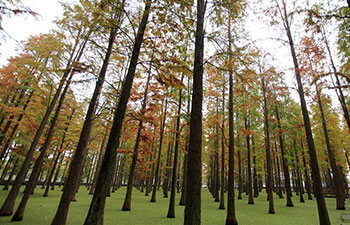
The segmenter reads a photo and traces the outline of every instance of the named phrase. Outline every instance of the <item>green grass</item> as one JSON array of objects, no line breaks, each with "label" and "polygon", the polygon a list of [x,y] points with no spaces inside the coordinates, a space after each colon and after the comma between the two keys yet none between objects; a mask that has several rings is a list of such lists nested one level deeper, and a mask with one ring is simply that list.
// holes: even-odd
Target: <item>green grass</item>
[{"label": "green grass", "polygon": [[[162,190],[158,191],[157,199],[157,203],[149,203],[150,196],[146,196],[135,189],[133,190],[132,209],[129,213],[121,210],[126,189],[122,188],[108,198],[105,213],[105,225],[179,225],[183,224],[184,207],[176,205],[176,218],[172,219],[166,218],[169,203],[169,199],[164,199],[162,195]],[[318,221],[317,208],[315,200],[310,201],[306,200],[306,203],[299,203],[298,196],[294,196],[293,200],[295,207],[291,208],[285,206],[286,199],[279,199],[275,194],[274,198],[276,215],[268,214],[268,203],[266,200],[266,194],[264,192],[255,200],[255,205],[247,205],[247,196],[243,194],[243,200],[236,200],[236,213],[239,224],[246,225],[317,225]],[[28,203],[23,222],[10,222],[11,217],[0,217],[0,225],[14,224],[25,225],[45,225],[50,224],[58,205],[61,192],[58,188],[54,191],[50,191],[48,198],[42,197],[43,189],[36,189],[34,194],[30,199]],[[218,204],[213,199],[207,189],[203,189],[202,194],[202,225],[225,225],[226,210],[218,210]],[[70,207],[67,224],[83,224],[85,218],[90,204],[91,198],[84,187],[81,187],[77,197],[78,202],[73,202]],[[327,198],[328,209],[331,221],[333,225],[337,225],[341,224],[340,216],[343,211],[335,210],[335,199],[331,198]],[[0,190],[0,203],[2,204],[8,192]],[[20,204],[18,198],[16,204]],[[179,195],[176,202],[178,203]]]}]

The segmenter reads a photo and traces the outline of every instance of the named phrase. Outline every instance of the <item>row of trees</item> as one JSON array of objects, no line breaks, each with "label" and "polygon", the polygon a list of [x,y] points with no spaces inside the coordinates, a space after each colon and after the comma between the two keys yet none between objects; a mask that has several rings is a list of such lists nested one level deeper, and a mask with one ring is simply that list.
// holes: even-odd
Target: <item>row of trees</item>
[{"label": "row of trees", "polygon": [[[77,201],[75,194],[83,183],[93,198],[84,224],[103,224],[106,198],[123,184],[128,186],[122,210],[131,211],[133,186],[151,196],[150,201],[156,203],[157,191],[162,185],[164,198],[170,196],[167,218],[175,217],[176,192],[181,192],[180,205],[185,205],[185,224],[201,224],[201,191],[203,183],[207,183],[215,201],[220,202],[218,208],[227,210],[226,224],[238,224],[235,212],[235,186],[238,191],[238,200],[245,191],[249,197],[248,204],[254,204],[254,199],[265,186],[269,202],[268,213],[274,214],[274,191],[280,199],[286,196],[286,206],[294,207],[291,197],[294,191],[300,196],[300,202],[304,202],[304,190],[310,200],[316,197],[320,224],[330,224],[324,194],[336,196],[336,209],[344,209],[347,190],[346,170],[349,165],[348,154],[350,123],[347,90],[349,84],[347,34],[349,7],[345,6],[316,4],[311,8],[298,0],[289,5],[284,0],[265,3],[263,13],[269,25],[280,28],[291,53],[300,105],[294,100],[285,81],[286,74],[274,64],[275,60],[271,55],[256,47],[249,39],[244,27],[249,1],[218,1],[214,4],[199,0],[194,5],[192,1],[155,1],[133,2],[127,1],[85,0],[75,4],[65,4],[63,17],[56,21],[58,28],[47,34],[32,37],[23,43],[21,54],[10,59],[8,64],[1,69],[0,146],[1,174],[0,180],[6,190],[12,185],[0,212],[0,216],[13,215],[12,221],[23,220],[26,204],[37,185],[42,184],[45,189],[44,197],[58,184],[63,186],[63,192],[52,224],[66,224],[70,201]],[[329,22],[336,19],[339,30],[338,40],[339,54],[334,54],[329,40]],[[25,180],[27,185],[18,207],[14,213],[15,201]],[[329,93],[334,89],[341,109],[334,107]],[[294,29],[302,31],[305,35],[294,37]],[[335,64],[336,55],[341,57],[341,68]],[[213,55],[205,58],[205,45]],[[212,27],[206,31],[206,14]],[[84,88],[95,81],[94,90]],[[87,99],[82,93],[92,93]],[[202,173],[207,179],[202,182]],[[291,24],[297,20],[301,24]]]}]

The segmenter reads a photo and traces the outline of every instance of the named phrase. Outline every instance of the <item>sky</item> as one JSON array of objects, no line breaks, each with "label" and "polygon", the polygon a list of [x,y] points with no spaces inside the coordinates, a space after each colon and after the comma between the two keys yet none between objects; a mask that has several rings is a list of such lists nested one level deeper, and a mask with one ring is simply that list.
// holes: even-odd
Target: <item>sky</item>
[{"label": "sky", "polygon": [[[39,18],[34,18],[30,15],[13,16],[10,18],[4,18],[2,25],[7,34],[6,38],[0,39],[0,66],[7,64],[7,59],[11,56],[17,55],[18,47],[21,41],[27,40],[29,36],[47,32],[51,29],[55,27],[53,20],[60,17],[63,12],[63,10],[58,0],[22,0],[23,4],[30,7],[35,12],[39,13]],[[293,66],[288,46],[284,46],[277,41],[267,37],[272,37],[276,38],[280,37],[281,33],[273,29],[260,20],[254,12],[248,15],[247,24],[247,30],[250,34],[251,39],[255,42],[256,45],[264,49],[267,49],[272,56],[278,61],[278,68],[286,72],[286,83],[290,88],[293,98],[298,101],[299,100],[295,89],[296,85],[293,70],[290,70]],[[63,2],[73,2],[76,0],[60,0]],[[248,11],[252,12],[253,8]]]},{"label": "sky", "polygon": [[[38,13],[41,15],[36,19],[29,15],[12,16],[11,18],[4,18],[2,26],[7,34],[5,38],[0,39],[0,65],[3,65],[7,63],[7,59],[8,57],[16,55],[16,50],[20,42],[21,41],[26,40],[29,36],[47,32],[56,25],[52,21],[57,17],[61,15],[63,11],[61,6],[57,0],[22,0],[23,4],[30,7],[33,11]],[[64,0],[64,2],[70,1],[74,0]]]}]

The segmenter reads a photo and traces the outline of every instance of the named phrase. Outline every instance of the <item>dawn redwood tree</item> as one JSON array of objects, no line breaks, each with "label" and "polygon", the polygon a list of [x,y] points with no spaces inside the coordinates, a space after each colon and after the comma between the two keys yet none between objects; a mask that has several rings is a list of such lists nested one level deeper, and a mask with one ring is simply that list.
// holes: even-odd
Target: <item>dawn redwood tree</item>
[{"label": "dawn redwood tree", "polygon": [[272,176],[273,176],[272,171],[271,152],[270,141],[269,120],[268,110],[267,99],[267,83],[264,76],[266,76],[265,74],[261,74],[261,82],[263,94],[263,99],[264,105],[263,103],[264,115],[264,122],[265,142],[266,160],[267,176],[266,187],[267,191],[269,204],[269,208],[268,213],[271,214],[275,214],[273,197],[273,193]]},{"label": "dawn redwood tree", "polygon": [[[35,163],[29,180],[26,187],[26,190],[18,207],[15,214],[12,218],[12,221],[22,221],[24,216],[25,207],[28,200],[32,191],[33,191],[37,181],[40,171],[40,169],[42,166],[46,152],[49,147],[55,128],[60,112],[64,102],[65,97],[69,89],[70,84],[74,74],[74,71],[72,70],[71,74],[70,74],[64,89],[61,95],[53,118],[52,118],[48,132],[47,132],[45,141],[43,145],[40,149],[40,153]],[[82,47],[82,49],[81,53],[78,57],[77,61],[79,61],[80,56],[81,56],[84,51]]]},{"label": "dawn redwood tree", "polygon": [[247,133],[246,136],[247,155],[247,163],[248,183],[247,181],[248,189],[248,204],[254,204],[253,192],[252,189],[251,166],[251,159],[250,140],[250,135],[249,133],[250,123],[249,110],[248,112],[248,118],[245,118],[245,128]]},{"label": "dawn redwood tree", "polygon": [[[315,86],[317,102],[320,114],[321,121],[323,132],[324,140],[325,140],[329,163],[331,168],[332,174],[332,179],[333,185],[335,189],[336,201],[336,209],[343,210],[345,209],[345,189],[343,184],[342,175],[337,164],[331,144],[330,137],[326,121],[326,117],[324,108],[322,100],[322,87],[318,77],[318,67],[323,67],[321,59],[324,57],[324,53],[322,49],[316,44],[314,38],[310,37],[304,37],[302,40],[301,52],[299,56],[301,72],[302,72],[312,77],[308,77],[314,79],[313,82]],[[348,111],[344,111],[344,115],[346,115]],[[332,63],[333,67],[335,65]]]},{"label": "dawn redwood tree", "polygon": [[[54,178],[54,173],[58,164],[59,164],[59,160],[61,156],[62,152],[64,154],[63,146],[65,142],[70,123],[76,110],[73,107],[71,114],[67,119],[66,126],[64,129],[64,132],[61,140],[61,144],[59,145],[58,152],[55,159],[54,158],[54,163],[51,169],[48,179],[49,182],[47,184],[44,192],[43,197],[48,197],[48,193],[50,189],[51,184],[52,184],[54,188],[55,184],[55,180],[52,182],[51,183],[53,176]],[[59,171],[59,166],[57,171],[58,173]]]},{"label": "dawn redwood tree", "polygon": [[292,207],[294,206],[292,200],[292,193],[291,189],[290,178],[289,169],[284,147],[285,147],[284,142],[284,138],[283,136],[281,123],[279,113],[277,102],[276,101],[275,108],[275,112],[277,121],[278,131],[279,142],[280,146],[282,162],[282,166],[283,170],[285,187],[286,191],[286,195],[287,199],[286,206],[288,207]]},{"label": "dawn redwood tree", "polygon": [[187,177],[192,179],[187,179],[185,212],[184,219],[184,225],[201,225],[201,197],[202,175],[202,163],[201,159],[202,153],[202,112],[203,90],[203,73],[204,41],[204,19],[206,8],[206,0],[197,0],[197,16],[195,40],[195,53],[193,77],[193,84],[192,103],[190,125],[189,145],[187,171]]},{"label": "dawn redwood tree", "polygon": [[39,142],[42,133],[46,125],[53,110],[60,95],[63,87],[66,82],[66,80],[72,69],[72,61],[74,58],[75,49],[74,48],[67,63],[66,69],[61,78],[59,84],[55,93],[45,113],[35,134],[29,150],[27,151],[25,159],[18,173],[11,189],[7,197],[0,210],[0,216],[7,216],[12,215],[15,202],[17,196],[20,188],[24,180],[30,166],[31,161],[34,155],[34,153]]},{"label": "dawn redwood tree", "polygon": [[165,125],[167,114],[168,99],[166,96],[165,103],[165,104],[163,108],[163,112],[161,116],[163,117],[161,121],[160,132],[159,144],[157,156],[157,163],[154,172],[154,179],[152,187],[153,187],[152,192],[152,194],[150,202],[156,202],[156,196],[157,188],[159,181],[159,176],[161,157],[162,147],[164,135]]},{"label": "dawn redwood tree", "polygon": [[229,63],[229,101],[228,106],[229,110],[229,151],[228,158],[229,156],[228,165],[228,178],[227,183],[228,195],[227,199],[228,203],[227,208],[226,225],[237,225],[238,223],[236,217],[235,209],[234,188],[234,123],[233,112],[234,114],[233,107],[233,79],[232,58],[232,48],[231,25],[231,15],[229,15],[228,26],[228,49],[229,57],[228,55]]},{"label": "dawn redwood tree", "polygon": [[87,111],[77,147],[70,168],[68,175],[61,198],[59,205],[54,218],[51,224],[54,225],[62,225],[66,224],[67,217],[70,204],[75,195],[75,193],[80,182],[80,173],[82,169],[86,157],[87,151],[87,147],[90,137],[94,117],[98,102],[100,96],[107,71],[110,57],[112,53],[114,41],[121,22],[122,15],[122,11],[124,6],[124,2],[118,4],[118,7],[115,7],[115,19],[114,24],[111,25],[107,50],[104,58],[103,62],[89,106]]},{"label": "dawn redwood tree", "polygon": [[[131,209],[131,202],[132,192],[134,181],[136,170],[137,159],[138,159],[139,146],[141,139],[141,134],[143,127],[143,118],[140,118],[139,124],[138,125],[138,129],[134,146],[134,150],[132,158],[132,162],[130,168],[128,181],[127,190],[124,201],[122,209],[124,211],[130,211]],[[147,104],[147,97],[150,79],[151,79],[152,64],[151,62],[148,72],[146,84],[143,99],[141,110],[141,112],[144,112],[146,108]]]},{"label": "dawn redwood tree", "polygon": [[222,122],[221,129],[221,175],[221,179],[220,200],[219,209],[224,210],[225,208],[225,91],[226,87],[225,86],[225,82],[223,82],[222,89],[222,119],[221,124]]},{"label": "dawn redwood tree", "polygon": [[141,20],[138,29],[133,49],[128,70],[116,110],[114,114],[113,122],[106,148],[100,171],[96,185],[94,194],[91,202],[89,212],[83,225],[102,225],[104,220],[104,211],[107,193],[112,179],[113,171],[115,170],[116,160],[116,149],[118,148],[122,129],[123,121],[133,82],[140,52],[151,8],[152,0],[146,0],[145,6]]},{"label": "dawn redwood tree", "polygon": [[[182,93],[183,89],[184,88],[180,87],[179,94],[178,106],[176,118],[176,128],[175,141],[174,154],[173,169],[172,173],[171,190],[169,205],[167,217],[170,218],[175,218],[175,195],[176,187],[177,173],[178,155],[178,151],[180,140],[180,123],[181,118],[180,118],[182,103]],[[181,82],[182,82],[184,78],[184,73],[181,78]]]},{"label": "dawn redwood tree", "polygon": [[320,173],[314,141],[311,126],[309,115],[306,103],[303,85],[302,83],[300,69],[295,47],[292,33],[291,28],[291,24],[287,7],[286,2],[283,0],[281,4],[276,0],[273,1],[276,5],[278,14],[279,15],[288,39],[288,44],[289,44],[294,65],[296,80],[297,80],[298,92],[300,99],[300,104],[303,117],[304,125],[306,136],[308,148],[308,152],[310,157],[310,165],[312,173],[313,186],[314,194],[316,197],[318,209],[319,221],[320,225],[331,225],[326,204],[325,202]]}]

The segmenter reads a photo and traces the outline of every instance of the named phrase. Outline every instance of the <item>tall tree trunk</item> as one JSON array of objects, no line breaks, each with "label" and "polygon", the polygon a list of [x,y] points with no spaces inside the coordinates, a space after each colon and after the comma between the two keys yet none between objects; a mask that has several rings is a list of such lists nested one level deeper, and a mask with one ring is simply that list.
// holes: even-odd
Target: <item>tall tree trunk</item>
[{"label": "tall tree trunk", "polygon": [[[168,144],[167,157],[166,164],[165,175],[163,185],[163,196],[164,198],[168,198],[169,181],[170,177],[171,169],[168,168],[171,166],[172,157],[173,145],[173,135],[172,133],[170,140]],[[175,128],[170,128],[173,129]]]},{"label": "tall tree trunk", "polygon": [[[254,204],[253,194],[252,187],[251,169],[251,160],[250,143],[250,136],[248,132],[246,136],[247,155],[247,164],[248,182],[247,181],[248,187],[247,186],[248,195],[248,204]],[[250,126],[250,120],[249,118],[245,118],[245,127],[246,131],[248,131]],[[249,117],[249,113],[248,111],[248,115]]]},{"label": "tall tree trunk", "polygon": [[[233,70],[231,64],[229,67],[229,101],[228,105],[229,109],[229,150],[228,159],[229,157],[228,164],[228,174],[227,187],[228,193],[227,202],[228,200],[227,208],[226,225],[237,225],[238,223],[236,217],[235,209],[234,188],[234,122],[233,113],[234,115],[233,108]],[[229,59],[230,65],[232,62],[232,48],[231,25],[231,15],[229,15],[229,19],[228,34],[229,41],[228,45]]]},{"label": "tall tree trunk", "polygon": [[147,185],[146,189],[145,196],[149,196],[149,192],[151,192],[153,181],[155,166],[154,161],[156,154],[157,154],[156,149],[154,146],[156,141],[155,136],[156,131],[156,127],[154,126],[151,148],[151,151],[154,153],[150,155],[150,160],[151,164],[150,167],[150,171],[149,176],[147,180]]},{"label": "tall tree trunk", "polygon": [[303,192],[302,177],[300,170],[299,160],[299,156],[296,148],[296,144],[295,140],[293,140],[295,151],[296,168],[297,178],[297,183],[299,194],[301,204],[302,203],[306,202],[305,201],[303,196]]},{"label": "tall tree trunk", "polygon": [[11,155],[4,168],[2,172],[2,174],[0,178],[0,185],[4,183],[3,182],[7,174],[8,170],[9,169],[12,162],[14,158],[15,157]]},{"label": "tall tree trunk", "polygon": [[[238,146],[237,158],[238,160],[238,195],[237,199],[241,200],[242,198],[243,186],[242,169],[242,156],[239,144],[237,144]],[[240,143],[239,138],[236,139],[238,139],[237,142]]]},{"label": "tall tree trunk", "polygon": [[[71,200],[74,198],[77,187],[80,182],[80,174],[82,167],[83,167],[87,152],[87,146],[90,138],[91,130],[96,109],[98,104],[98,100],[101,93],[110,58],[113,48],[113,44],[116,36],[118,24],[116,24],[114,28],[111,28],[108,44],[107,51],[99,75],[94,91],[92,98],[91,98],[87,113],[86,114],[83,126],[75,153],[72,161],[67,179],[65,182],[65,186],[60,201],[59,205],[54,218],[51,224],[54,225],[62,225],[66,224],[67,216]],[[117,20],[120,24],[121,13],[120,11]]]},{"label": "tall tree trunk", "polygon": [[294,205],[292,201],[292,193],[290,181],[290,177],[288,163],[287,158],[285,152],[284,146],[284,142],[282,130],[278,108],[276,103],[275,108],[275,112],[277,120],[278,129],[278,133],[280,146],[281,153],[282,163],[284,178],[286,192],[286,196],[287,200],[286,205],[288,207],[294,207]]},{"label": "tall tree trunk", "polygon": [[[51,169],[51,171],[48,179],[48,183],[46,186],[45,193],[44,191],[43,197],[47,197],[48,195],[49,190],[51,183],[51,181],[55,171],[57,165],[62,152],[63,152],[63,146],[65,142],[66,135],[69,127],[69,122],[72,118],[75,112],[75,109],[73,109],[71,114],[68,119],[66,127],[65,127],[63,135],[60,146],[59,147],[58,152],[53,165]],[[55,185],[54,183],[53,185]]]},{"label": "tall tree trunk", "polygon": [[58,99],[64,84],[66,83],[66,77],[70,74],[71,68],[71,61],[70,59],[67,65],[67,70],[61,78],[59,85],[53,98],[50,103],[36,132],[30,147],[26,154],[25,159],[17,175],[13,185],[7,197],[0,210],[0,216],[7,216],[12,215],[15,202],[20,188],[24,180],[30,166],[31,161],[34,155],[35,150],[39,142],[41,135],[50,116]]},{"label": "tall tree trunk", "polygon": [[[336,92],[338,99],[342,108],[345,120],[347,124],[348,129],[350,132],[350,118],[346,101],[341,85],[337,69],[334,62],[332,54],[327,37],[324,30],[323,27],[321,31],[323,39],[325,43],[326,47],[330,60],[333,72],[336,79],[336,83],[338,92]],[[350,0],[347,0],[350,8]]]},{"label": "tall tree trunk", "polygon": [[306,104],[304,93],[303,84],[302,85],[300,70],[296,52],[295,51],[294,42],[292,37],[292,33],[290,27],[285,1],[283,0],[283,12],[282,17],[283,17],[285,29],[287,33],[289,43],[295,69],[295,73],[298,87],[298,93],[300,98],[301,108],[303,116],[305,132],[306,134],[309,152],[310,160],[310,165],[312,173],[313,187],[317,202],[319,219],[320,225],[331,225],[326,204],[325,202],[320,173],[314,141],[310,122],[308,110]]},{"label": "tall tree trunk", "polygon": [[89,191],[89,195],[93,195],[95,190],[95,188],[99,173],[100,173],[101,166],[101,162],[103,155],[103,151],[105,144],[107,134],[108,130],[108,126],[106,126],[106,130],[104,135],[103,138],[99,152],[99,154],[95,171],[94,178]]},{"label": "tall tree trunk", "polygon": [[312,200],[311,189],[311,183],[309,177],[308,170],[306,162],[305,154],[304,152],[303,143],[301,139],[301,144],[303,160],[304,172],[305,182],[305,186],[308,196],[308,200]]},{"label": "tall tree trunk", "polygon": [[345,210],[345,189],[342,180],[342,175],[337,165],[331,145],[329,137],[328,129],[327,127],[325,115],[321,98],[321,93],[317,84],[314,85],[316,85],[317,97],[318,104],[320,112],[321,119],[325,142],[326,142],[326,147],[329,161],[333,177],[332,178],[333,185],[335,189],[336,201],[336,209],[341,210]]},{"label": "tall tree trunk", "polygon": [[60,173],[64,158],[65,158],[65,153],[67,152],[63,151],[63,153],[58,164],[58,165],[53,181],[51,183],[51,190],[54,190],[55,188],[56,183],[59,175]]},{"label": "tall tree trunk", "polygon": [[163,110],[163,116],[160,129],[160,135],[158,153],[157,158],[157,162],[155,170],[154,184],[153,185],[152,196],[150,202],[156,202],[156,198],[157,186],[159,182],[159,175],[161,156],[162,146],[164,133],[166,117],[167,113],[167,109],[168,99],[167,100],[166,98],[165,103]]},{"label": "tall tree trunk", "polygon": [[187,134],[186,139],[186,149],[187,151],[183,154],[185,154],[184,158],[183,167],[182,187],[180,201],[179,200],[179,205],[184,206],[186,202],[186,198],[187,182],[187,177],[188,159],[188,145],[189,139]]},{"label": "tall tree trunk", "polygon": [[[122,209],[122,211],[130,211],[131,209],[131,202],[132,192],[136,171],[136,167],[138,156],[138,151],[141,138],[141,135],[143,127],[143,122],[142,117],[139,122],[139,124],[136,138],[135,142],[134,149],[131,166],[130,167],[128,182],[127,189]],[[150,79],[151,79],[152,64],[151,62],[149,69],[144,93],[142,106],[141,108],[141,112],[144,112],[146,108],[147,104],[147,97]]]},{"label": "tall tree trunk", "polygon": [[[167,217],[170,218],[175,218],[175,197],[176,185],[177,173],[178,155],[178,151],[180,139],[180,118],[182,102],[182,89],[183,91],[182,87],[179,91],[178,110],[177,109],[176,127],[175,143],[174,152],[173,169],[172,173],[171,190],[169,205]],[[183,81],[184,77],[184,75],[182,75],[181,79],[181,83]]]},{"label": "tall tree trunk", "polygon": [[[25,208],[31,192],[33,191],[40,172],[40,170],[42,166],[46,152],[50,145],[52,137],[54,133],[55,127],[66,95],[69,89],[70,84],[74,74],[74,71],[72,71],[68,79],[64,89],[61,95],[53,118],[52,118],[50,126],[48,132],[46,136],[46,139],[42,147],[41,147],[39,156],[35,162],[31,175],[26,187],[26,192],[25,192],[19,205],[14,216],[12,217],[12,221],[21,221],[23,220]],[[47,178],[48,184],[49,182],[50,176],[48,173]],[[77,60],[79,61],[80,56]]]},{"label": "tall tree trunk", "polygon": [[17,157],[16,160],[14,164],[8,179],[5,184],[3,190],[8,190],[9,186],[13,176],[15,173],[15,172],[17,169],[18,164],[19,160]]},{"label": "tall tree trunk", "polygon": [[95,190],[87,217],[83,225],[101,225],[103,224],[106,195],[109,189],[113,173],[116,163],[116,150],[119,146],[120,137],[127,104],[129,98],[138,61],[140,51],[145,31],[148,21],[151,5],[151,1],[147,0],[146,4],[138,30],[132,53],[129,68],[124,83],[117,108],[114,115],[113,122],[101,168],[98,178]]},{"label": "tall tree trunk", "polygon": [[1,153],[0,154],[0,162],[4,157],[4,156],[12,142],[14,138],[20,123],[24,115],[24,112],[27,108],[29,104],[34,93],[34,90],[32,90],[27,98],[27,99],[22,109],[22,113],[18,116],[15,126],[13,127],[11,132],[5,144],[2,149]]},{"label": "tall tree trunk", "polygon": [[268,195],[269,204],[269,208],[268,213],[271,214],[275,214],[273,197],[272,176],[273,176],[272,172],[271,157],[270,138],[268,117],[267,98],[267,85],[264,78],[262,76],[261,80],[262,84],[263,95],[264,107],[263,105],[264,111],[264,122],[265,142],[266,158],[267,178],[266,186]]},{"label": "tall tree trunk", "polygon": [[193,84],[192,103],[190,125],[190,131],[189,144],[187,176],[192,178],[187,180],[186,199],[184,221],[184,225],[201,225],[201,197],[202,175],[202,163],[201,159],[202,153],[202,112],[203,90],[203,67],[204,45],[204,18],[206,7],[206,1],[202,0],[197,0],[197,19],[195,43],[195,57],[194,61]]},{"label": "tall tree trunk", "polygon": [[258,178],[256,164],[257,164],[256,160],[255,145],[254,136],[252,136],[253,153],[254,154],[253,159],[253,166],[254,164],[253,173],[254,178],[253,182],[254,192],[254,197],[257,198],[259,194],[258,182]]},{"label": "tall tree trunk", "polygon": [[225,81],[223,84],[222,107],[222,119],[221,124],[222,122],[221,139],[221,183],[220,196],[220,200],[219,209],[223,210],[224,208],[225,210]]},{"label": "tall tree trunk", "polygon": [[277,174],[278,190],[278,195],[280,199],[283,199],[283,196],[281,184],[281,177],[280,166],[278,154],[277,141],[275,136],[275,154],[276,160]]}]

